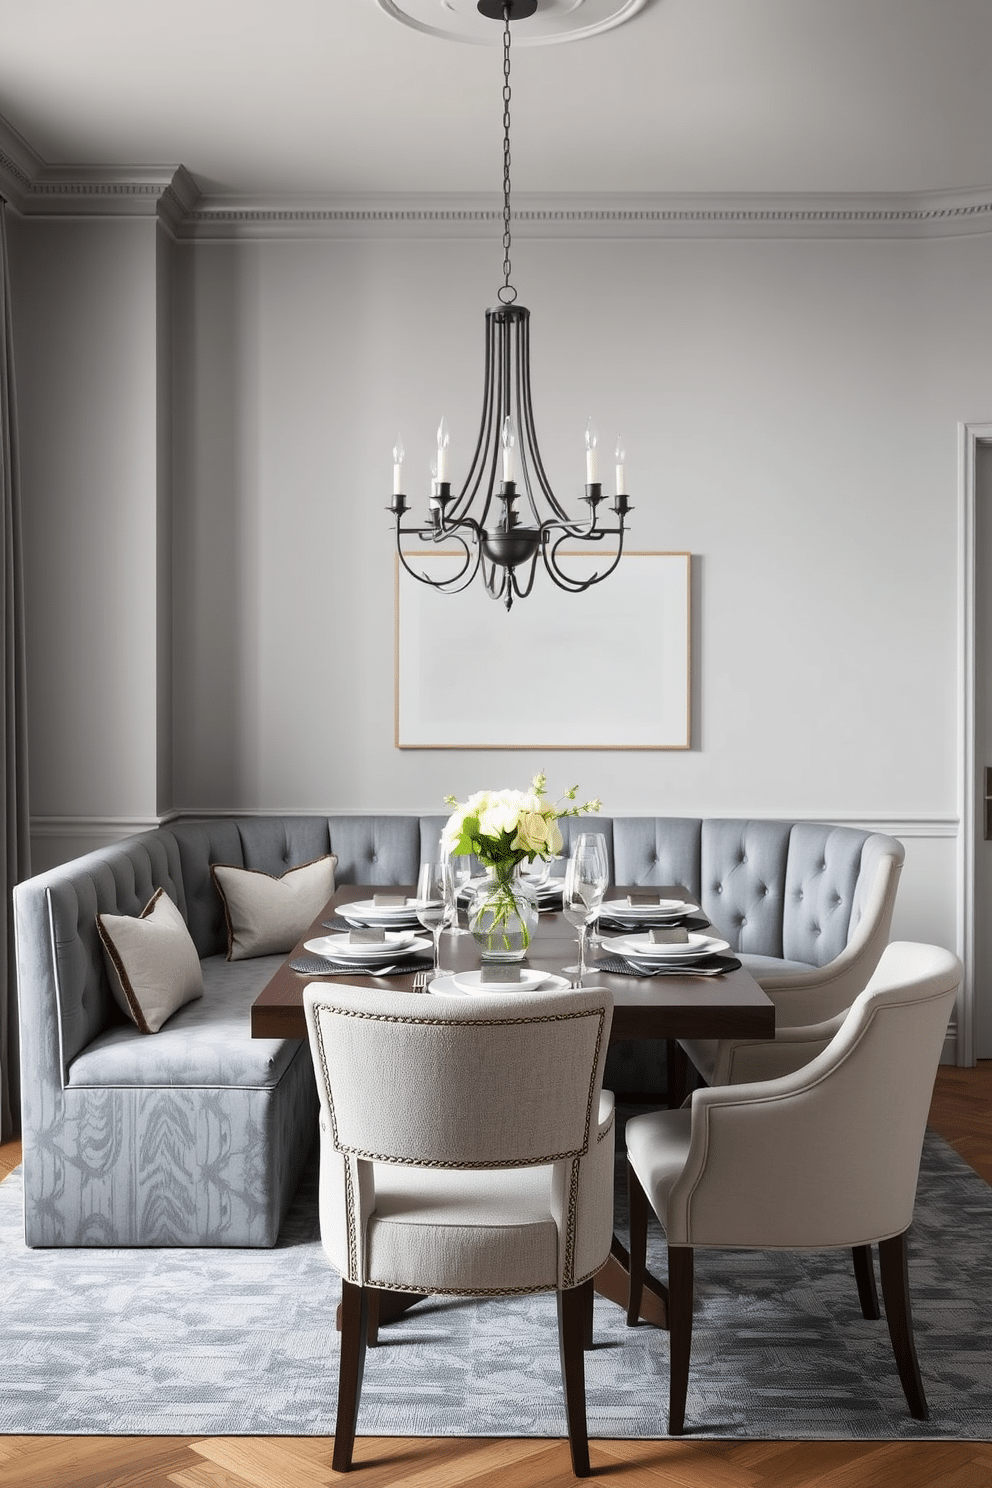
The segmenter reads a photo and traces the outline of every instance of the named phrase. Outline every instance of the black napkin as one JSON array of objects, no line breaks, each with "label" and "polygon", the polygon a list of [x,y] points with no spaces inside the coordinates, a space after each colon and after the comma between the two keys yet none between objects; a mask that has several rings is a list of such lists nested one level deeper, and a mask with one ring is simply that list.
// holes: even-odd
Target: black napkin
[{"label": "black napkin", "polygon": [[601,970],[606,972],[647,978],[659,975],[691,974],[701,972],[712,974],[723,974],[741,968],[742,962],[734,956],[714,954],[676,965],[669,964],[659,965],[657,969],[647,970],[638,970],[622,957],[608,954],[598,958],[589,971]]}]

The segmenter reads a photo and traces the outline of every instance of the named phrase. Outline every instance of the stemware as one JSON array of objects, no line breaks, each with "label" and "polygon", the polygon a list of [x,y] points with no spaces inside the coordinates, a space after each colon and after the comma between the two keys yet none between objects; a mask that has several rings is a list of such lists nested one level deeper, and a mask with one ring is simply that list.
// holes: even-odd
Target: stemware
[{"label": "stemware", "polygon": [[421,925],[432,932],[434,944],[434,976],[440,975],[440,938],[444,929],[451,924],[454,913],[454,898],[452,874],[450,864],[445,861],[422,864],[419,875],[416,896],[416,912]]},{"label": "stemware", "polygon": [[598,930],[599,909],[609,883],[609,867],[605,835],[600,832],[582,832],[575,838],[572,851],[573,855],[589,859],[590,867],[588,875],[592,882],[600,886],[599,901],[590,922],[590,932],[587,939],[587,945],[597,945],[601,943]]},{"label": "stemware", "polygon": [[563,967],[564,972],[576,975],[580,983],[585,973],[585,961],[588,930],[598,915],[607,884],[607,878],[594,846],[577,847],[566,864],[563,894],[563,912],[566,919],[578,929],[578,965]]},{"label": "stemware", "polygon": [[472,877],[472,859],[470,855],[459,855],[454,854],[445,856],[443,860],[450,866],[453,898],[452,920],[450,930],[452,935],[464,935],[470,932],[459,924],[458,910],[460,893]]}]

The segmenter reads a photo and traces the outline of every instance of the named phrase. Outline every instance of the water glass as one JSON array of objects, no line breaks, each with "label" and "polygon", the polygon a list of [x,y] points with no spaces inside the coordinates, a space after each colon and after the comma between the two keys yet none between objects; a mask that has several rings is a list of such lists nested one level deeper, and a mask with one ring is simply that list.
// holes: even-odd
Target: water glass
[{"label": "water glass", "polygon": [[434,943],[434,976],[440,975],[440,937],[444,929],[451,924],[454,914],[454,894],[451,868],[449,862],[431,862],[421,866],[416,893],[416,912],[421,925],[432,932]]}]

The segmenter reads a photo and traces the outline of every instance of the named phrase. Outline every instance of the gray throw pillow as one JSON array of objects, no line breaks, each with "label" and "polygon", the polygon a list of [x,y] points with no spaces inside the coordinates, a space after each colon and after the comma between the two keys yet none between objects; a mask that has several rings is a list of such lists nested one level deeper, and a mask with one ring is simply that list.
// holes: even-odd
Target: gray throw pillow
[{"label": "gray throw pillow", "polygon": [[181,912],[162,888],[157,890],[139,916],[125,916],[102,913],[96,919],[112,994],[120,1007],[142,1033],[156,1033],[178,1008],[203,995],[202,971],[198,955]]},{"label": "gray throw pillow", "polygon": [[212,865],[211,872],[223,902],[228,932],[228,961],[291,951],[335,892],[336,855],[328,856],[289,870],[277,877],[259,871],[218,864]]}]

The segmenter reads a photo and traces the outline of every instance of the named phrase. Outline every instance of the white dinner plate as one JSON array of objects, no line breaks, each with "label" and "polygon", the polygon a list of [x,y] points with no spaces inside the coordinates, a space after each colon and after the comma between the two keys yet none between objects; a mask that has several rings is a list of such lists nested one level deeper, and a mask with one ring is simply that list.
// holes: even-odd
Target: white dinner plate
[{"label": "white dinner plate", "polygon": [[619,920],[629,919],[638,922],[655,919],[662,920],[698,912],[699,906],[694,903],[676,900],[661,900],[655,904],[631,905],[625,899],[606,901],[602,904],[601,912],[611,918]]},{"label": "white dinner plate", "polygon": [[550,974],[530,967],[521,967],[519,981],[494,981],[482,982],[482,971],[478,969],[454,974],[454,980],[460,991],[471,992],[493,993],[535,990],[548,982]]},{"label": "white dinner plate", "polygon": [[705,956],[724,953],[730,950],[729,943],[716,937],[698,933],[689,933],[688,942],[669,944],[654,944],[649,935],[636,935],[609,937],[602,939],[603,948],[625,957],[632,957],[644,961],[652,960],[677,962],[697,960]]},{"label": "white dinner plate", "polygon": [[396,921],[416,921],[416,901],[408,898],[404,905],[386,906],[376,906],[372,900],[352,901],[337,907],[336,912],[345,919],[359,919],[364,922],[389,923]]},{"label": "white dinner plate", "polygon": [[361,962],[395,959],[398,954],[406,955],[419,950],[431,948],[432,941],[408,931],[387,932],[384,943],[366,944],[352,943],[348,934],[336,934],[317,938],[304,943],[305,949],[314,954],[339,961],[354,959]]},{"label": "white dinner plate", "polygon": [[[536,990],[536,987],[517,984],[507,984],[501,989],[500,984],[470,985],[469,979],[473,973],[462,973],[457,975],[449,974],[441,975],[431,983],[429,990],[433,995],[455,997],[467,997],[492,994],[499,995],[513,995],[522,991]],[[568,978],[553,974],[543,976],[539,986],[541,991],[567,990],[571,985]]]}]

